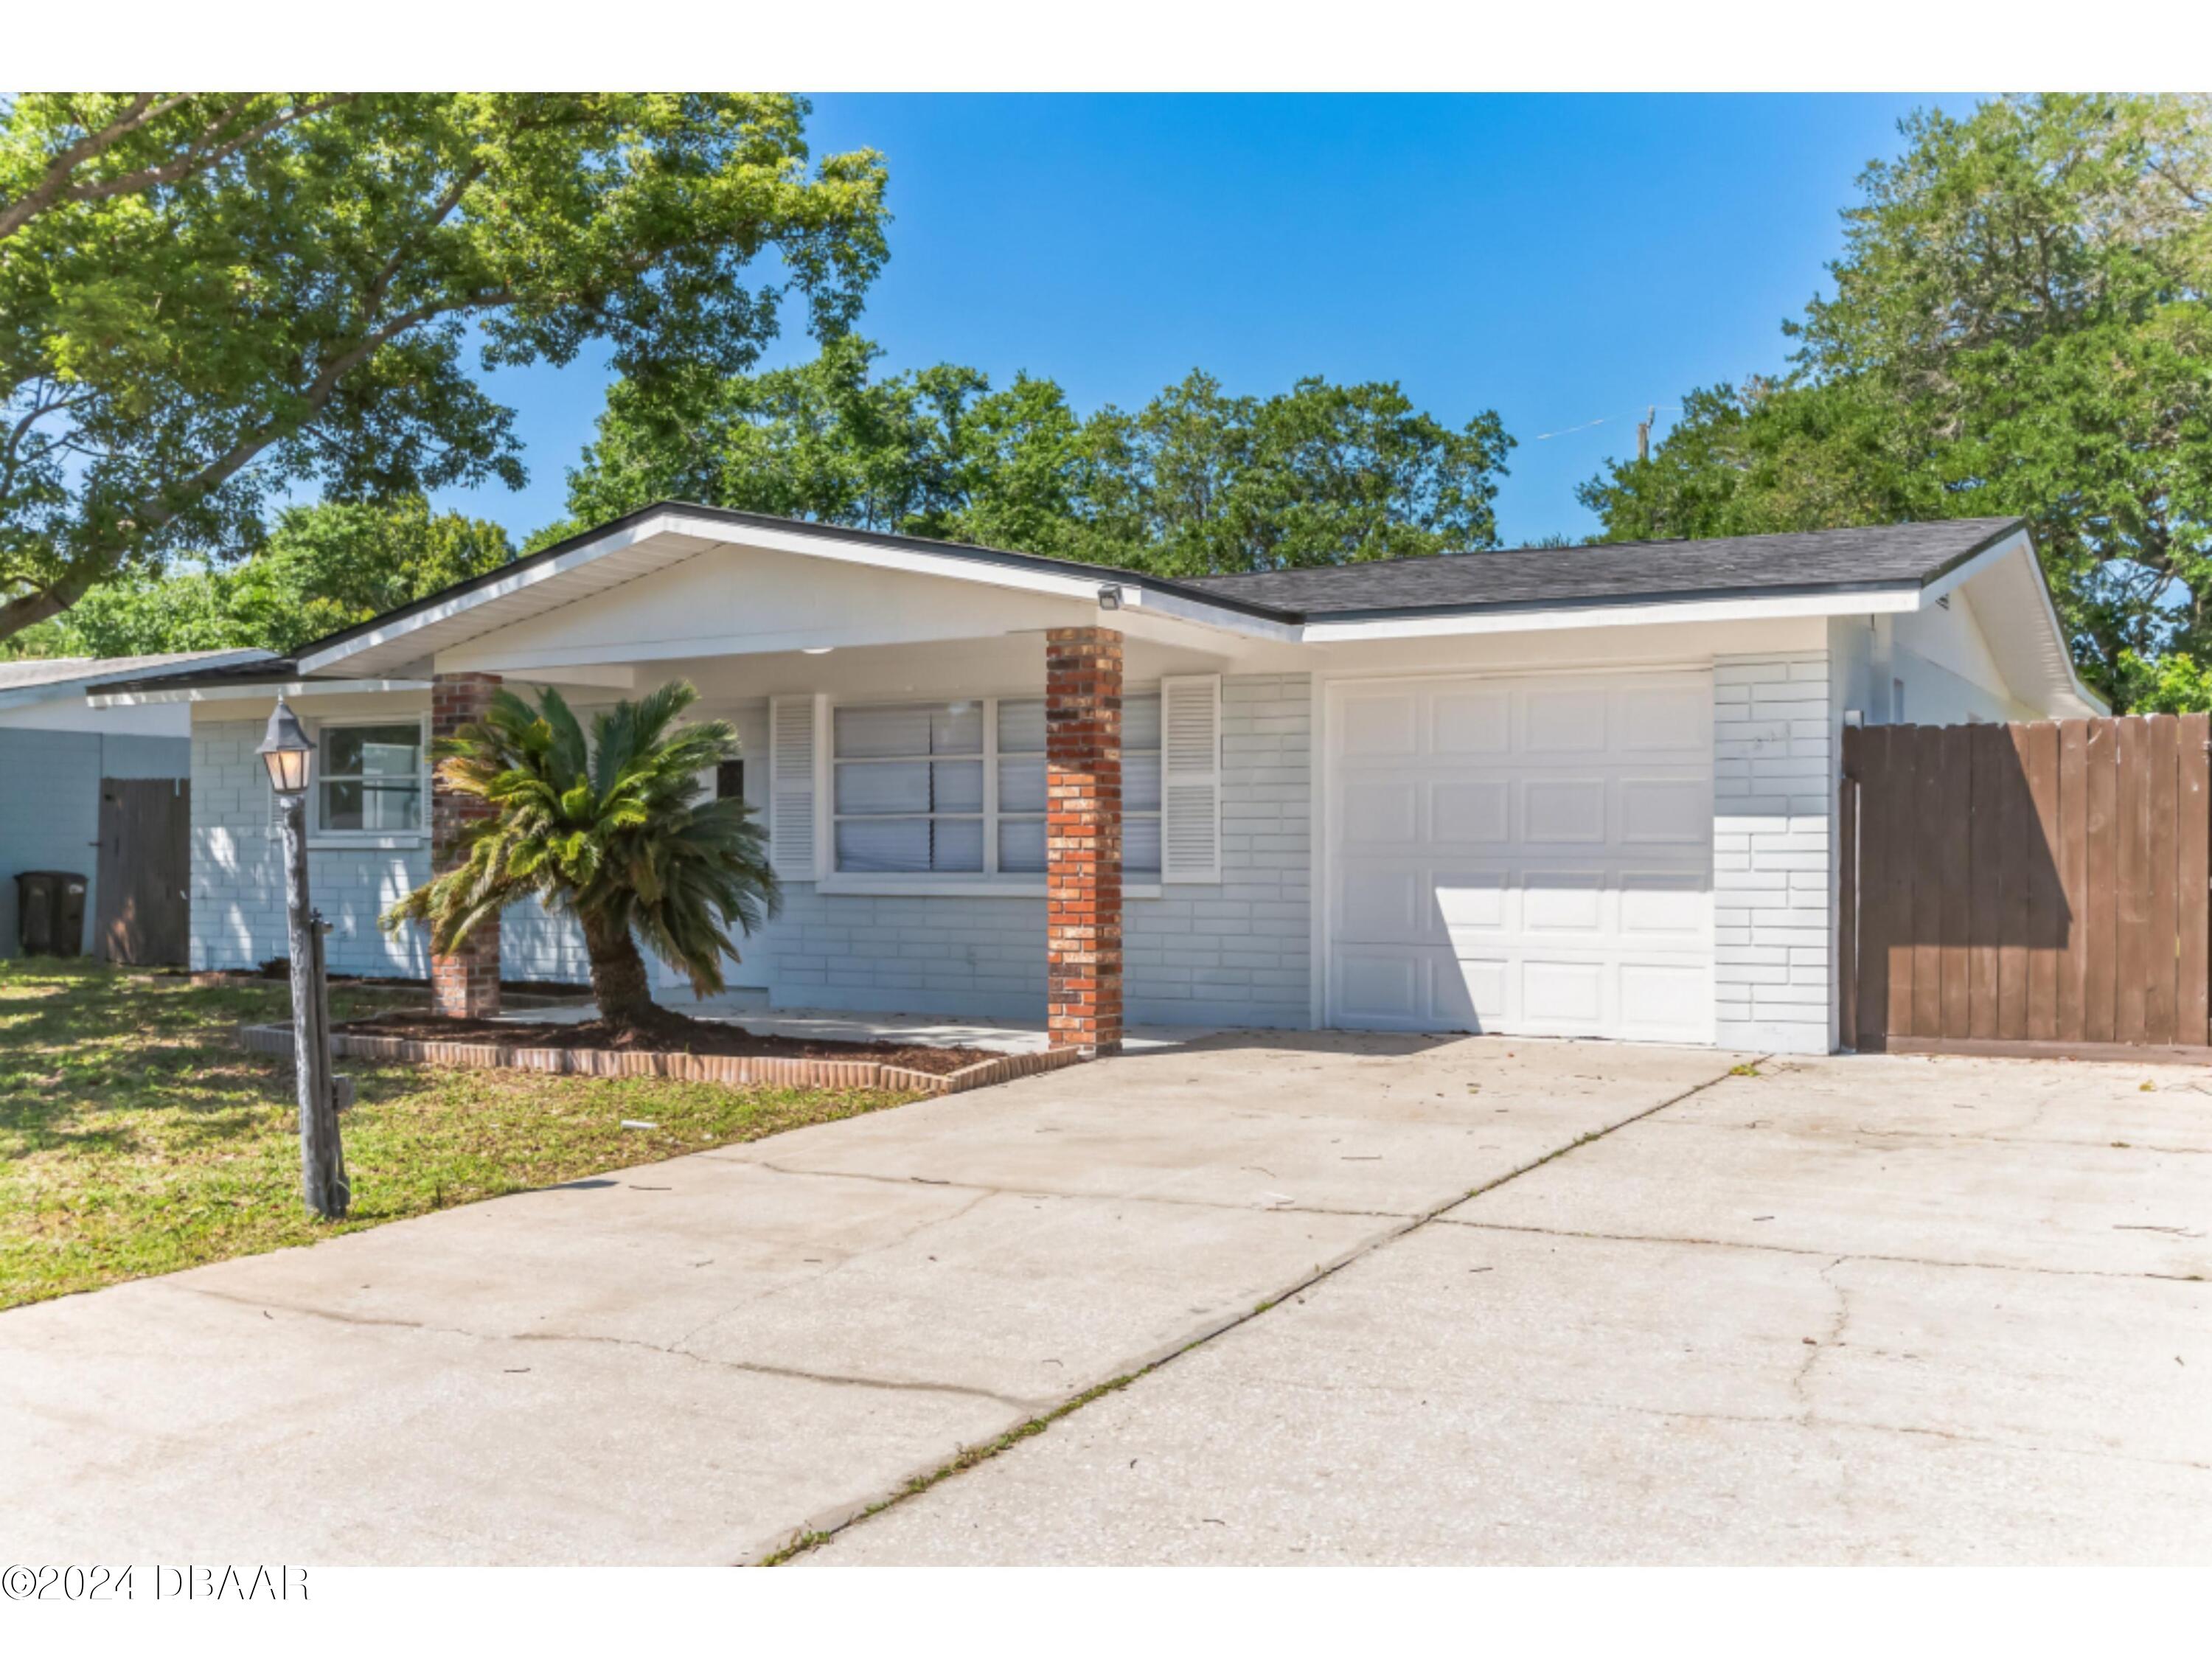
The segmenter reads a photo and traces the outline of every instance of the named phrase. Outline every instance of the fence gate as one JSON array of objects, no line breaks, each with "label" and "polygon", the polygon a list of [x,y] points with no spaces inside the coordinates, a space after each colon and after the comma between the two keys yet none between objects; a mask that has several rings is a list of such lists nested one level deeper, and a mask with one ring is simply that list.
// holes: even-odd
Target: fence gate
[{"label": "fence gate", "polygon": [[190,865],[190,784],[189,780],[106,778],[100,786],[96,889],[98,955],[116,963],[137,965],[181,964],[187,959]]},{"label": "fence gate", "polygon": [[1846,729],[1840,818],[1843,1041],[1863,1051],[2005,1053],[2083,1052],[2110,1045],[2182,1049],[2211,1059],[2208,912],[2212,912],[2212,716],[2192,714],[1956,726]]}]

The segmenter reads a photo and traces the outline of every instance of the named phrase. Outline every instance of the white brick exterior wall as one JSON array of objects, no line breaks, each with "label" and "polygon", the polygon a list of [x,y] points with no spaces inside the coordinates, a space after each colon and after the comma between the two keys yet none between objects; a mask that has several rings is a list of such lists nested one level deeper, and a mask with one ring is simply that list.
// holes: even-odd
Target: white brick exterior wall
[{"label": "white brick exterior wall", "polygon": [[[1228,677],[1222,690],[1222,882],[1212,884],[1164,884],[1160,896],[1125,902],[1125,1008],[1133,1023],[1304,1026],[1309,1012],[1310,687],[1308,675]],[[936,1012],[978,1017],[1041,1018],[1044,1009],[1044,902],[1037,897],[864,896],[821,893],[813,884],[790,884],[771,939],[773,1000],[777,1006]]]},{"label": "white brick exterior wall", "polygon": [[1217,885],[1166,884],[1158,901],[1132,901],[1125,908],[1125,998],[1129,1021],[1303,1027],[1310,1023],[1311,862],[1311,679],[1307,674],[1225,677],[1222,687],[1222,882]]},{"label": "white brick exterior wall", "polygon": [[[252,968],[288,952],[281,846],[264,767],[257,752],[266,721],[196,722],[191,745],[191,965],[197,969]],[[428,973],[427,942],[417,929],[394,941],[375,925],[380,911],[429,876],[428,843],[407,849],[310,848],[309,880],[313,900],[331,926],[326,958],[334,973],[421,978]],[[588,973],[580,932],[530,904],[514,908],[502,917],[502,975],[509,980],[585,980]]]},{"label": "white brick exterior wall", "polygon": [[[1222,882],[1164,886],[1159,898],[1130,900],[1125,907],[1125,995],[1129,1019],[1138,1022],[1304,1026],[1309,1017],[1310,688],[1307,675],[1229,677],[1223,684]],[[1046,911],[1042,898],[823,895],[812,883],[793,883],[772,933],[752,947],[767,955],[775,1005],[935,1012],[983,1018],[1042,1017]],[[280,848],[258,746],[263,721],[198,723],[193,738],[192,965],[244,969],[286,952]],[[312,851],[309,876],[317,904],[333,925],[328,959],[337,972],[422,977],[428,969],[422,939],[386,939],[374,922],[380,910],[428,875],[428,848]],[[534,906],[518,906],[502,918],[502,977],[582,981],[589,976],[579,933]]]},{"label": "white brick exterior wall", "polygon": [[1832,1048],[1833,730],[1827,653],[1811,652],[1717,657],[1715,666],[1715,885],[1717,1041],[1726,1048],[1824,1054]]}]

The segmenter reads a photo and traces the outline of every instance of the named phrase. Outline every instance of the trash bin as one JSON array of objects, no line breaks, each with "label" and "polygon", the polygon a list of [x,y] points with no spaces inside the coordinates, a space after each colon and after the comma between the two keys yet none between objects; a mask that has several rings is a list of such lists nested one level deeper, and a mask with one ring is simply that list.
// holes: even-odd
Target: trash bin
[{"label": "trash bin", "polygon": [[72,957],[82,954],[83,918],[88,878],[80,873],[51,871],[29,871],[16,875],[18,898],[18,945],[24,955]]}]

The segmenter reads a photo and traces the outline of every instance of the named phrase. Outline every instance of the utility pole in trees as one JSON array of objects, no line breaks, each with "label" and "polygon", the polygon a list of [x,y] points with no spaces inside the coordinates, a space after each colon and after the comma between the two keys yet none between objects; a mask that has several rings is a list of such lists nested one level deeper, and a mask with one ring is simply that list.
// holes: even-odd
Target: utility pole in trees
[{"label": "utility pole in trees", "polygon": [[1650,433],[1656,419],[1656,406],[1648,406],[1645,420],[1637,425],[1638,460],[1640,465],[1649,462]]}]

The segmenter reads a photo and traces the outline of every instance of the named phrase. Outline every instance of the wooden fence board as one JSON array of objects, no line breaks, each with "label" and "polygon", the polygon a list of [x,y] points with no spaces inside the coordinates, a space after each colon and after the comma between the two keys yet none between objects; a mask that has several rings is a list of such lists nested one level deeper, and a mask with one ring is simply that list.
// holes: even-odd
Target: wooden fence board
[{"label": "wooden fence board", "polygon": [[1937,839],[1940,852],[1942,921],[1940,961],[1942,1018],[1931,1035],[1963,1038],[1971,1035],[1969,985],[1971,923],[1971,849],[1970,840],[1973,726],[1941,727],[1942,799],[1939,819],[1944,830]]},{"label": "wooden fence board", "polygon": [[1924,825],[1942,823],[1947,793],[1944,775],[1944,744],[1941,728],[1914,728],[1914,741],[1918,751],[1912,839],[1914,894],[1912,909],[1913,969],[1911,1033],[1933,1038],[1942,1035],[1942,934],[1945,908],[1943,837],[1927,833]]},{"label": "wooden fence board", "polygon": [[1887,769],[1890,749],[1887,727],[1855,732],[1857,742],[1860,841],[1857,905],[1860,929],[1857,964],[1859,1033],[1863,1045],[1887,1029],[1889,1005],[1887,872],[1891,860],[1888,814],[1892,787]]},{"label": "wooden fence board", "polygon": [[2169,714],[2149,718],[2146,728],[2148,813],[2149,857],[2145,943],[2145,1041],[2169,1045],[2175,1042],[2175,975],[2179,923],[2177,907],[2177,720]]},{"label": "wooden fence board", "polygon": [[2036,821],[2026,795],[2027,757],[2024,728],[2017,724],[1995,727],[2002,735],[2003,769],[1998,786],[2002,800],[2002,890],[1999,942],[1997,1036],[2015,1042],[2027,1037],[2028,942],[2033,927],[2032,899],[2035,860],[2039,850],[2033,843]]},{"label": "wooden fence board", "polygon": [[2027,1037],[2032,1041],[2051,1041],[2057,1036],[2058,972],[2067,909],[2058,871],[2058,730],[2053,723],[2039,722],[2014,728],[2023,735],[2027,771],[2027,809],[2033,816],[2033,836],[2026,865],[2028,875],[2028,903]]},{"label": "wooden fence board", "polygon": [[2008,747],[2002,726],[1970,726],[1972,775],[1969,831],[1971,860],[1969,1035],[1978,1038],[1995,1039],[1998,1030],[1998,940],[2002,934],[2002,781],[2008,762]]},{"label": "wooden fence board", "polygon": [[2058,975],[2057,1035],[2060,1040],[2079,1042],[2084,1038],[2083,1012],[2087,957],[2087,932],[2086,917],[2087,722],[2073,719],[2060,725],[2058,747],[2058,873],[2068,914]]},{"label": "wooden fence board", "polygon": [[1844,1047],[1856,1047],[1858,1030],[1858,937],[1857,917],[1858,803],[1856,728],[1846,728],[1843,734],[1843,776],[1838,791],[1838,1033]]},{"label": "wooden fence board", "polygon": [[2148,937],[2149,872],[2149,770],[2147,759],[2147,723],[2136,719],[2118,721],[2119,749],[2118,850],[2116,885],[2117,931],[2114,1040],[2130,1044],[2144,1042],[2147,1032],[2145,997]]},{"label": "wooden fence board", "polygon": [[1890,732],[1886,780],[1883,936],[1887,960],[1887,1030],[1904,1034],[1912,1032],[1914,955],[1911,941],[1914,838],[1911,831],[1917,804],[1916,746],[1909,741],[1911,728],[1899,728]]},{"label": "wooden fence board", "polygon": [[2117,872],[2118,832],[2118,721],[2107,718],[2087,721],[2086,832],[2088,851],[2084,911],[2087,928],[2083,1036],[2087,1042],[2115,1041],[2117,945]]},{"label": "wooden fence board", "polygon": [[2212,948],[2212,715],[2193,714],[2181,717],[2177,735],[2177,898],[2178,902],[2176,1042],[2192,1045],[2212,1042],[2212,960],[2207,957]]}]

